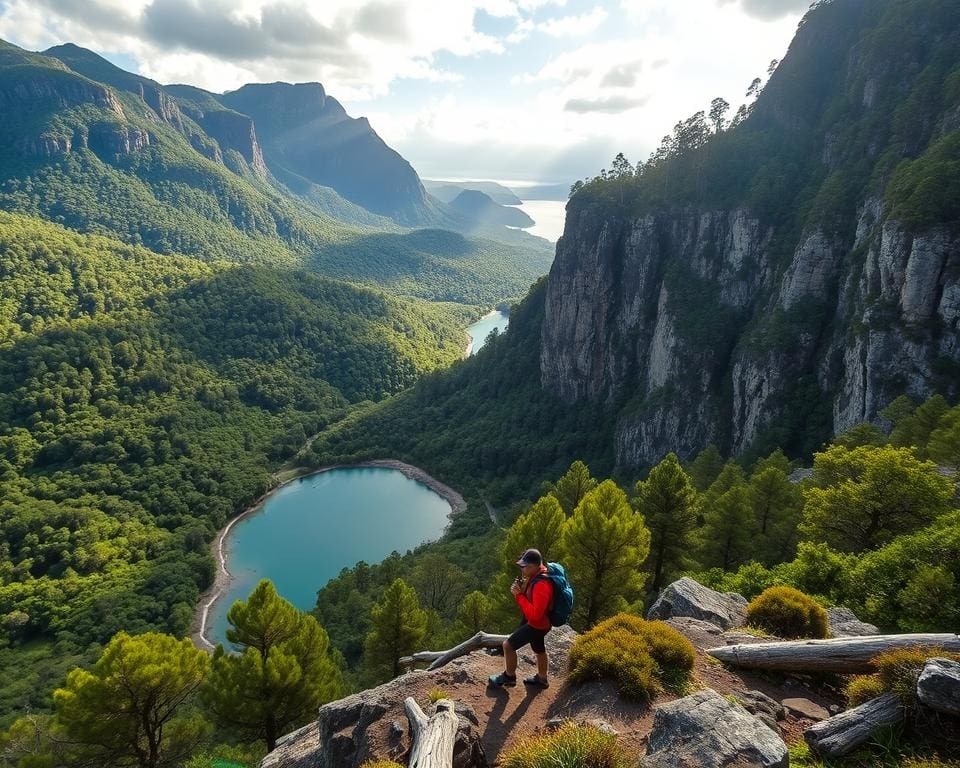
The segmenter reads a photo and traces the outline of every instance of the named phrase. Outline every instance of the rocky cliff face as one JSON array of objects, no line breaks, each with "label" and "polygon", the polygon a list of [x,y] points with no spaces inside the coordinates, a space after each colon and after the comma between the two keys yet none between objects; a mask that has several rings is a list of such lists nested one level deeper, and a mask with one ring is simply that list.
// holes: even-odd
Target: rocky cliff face
[{"label": "rocky cliff face", "polygon": [[[917,117],[921,138],[911,147],[884,126],[882,113],[912,97],[923,78],[931,77],[931,62],[910,48],[899,71],[868,45],[890,15],[856,0],[838,0],[811,13],[747,122],[724,139],[765,147],[773,141],[805,143],[813,148],[805,170],[794,170],[796,187],[812,177],[821,186],[805,200],[788,185],[778,210],[758,210],[745,187],[718,204],[708,193],[619,207],[599,204],[588,195],[574,197],[549,279],[541,347],[541,383],[567,401],[601,401],[618,410],[617,461],[628,468],[651,464],[671,450],[686,458],[713,442],[739,454],[761,444],[788,444],[803,434],[812,442],[873,418],[901,393],[924,399],[935,391],[958,395],[960,281],[960,227],[946,214],[909,222],[885,188],[899,159],[920,157],[953,134],[960,93],[955,92]],[[823,45],[838,45],[847,79],[827,88],[814,70]],[[849,187],[835,207],[816,203],[844,179]],[[869,162],[852,157],[855,147],[840,141],[858,132]],[[960,20],[943,34],[945,48],[956,51]],[[846,13],[847,30],[824,13]],[[847,111],[842,122],[830,115],[840,105]],[[743,181],[756,187],[757,168]],[[810,114],[810,105],[819,105],[823,115]]]}]

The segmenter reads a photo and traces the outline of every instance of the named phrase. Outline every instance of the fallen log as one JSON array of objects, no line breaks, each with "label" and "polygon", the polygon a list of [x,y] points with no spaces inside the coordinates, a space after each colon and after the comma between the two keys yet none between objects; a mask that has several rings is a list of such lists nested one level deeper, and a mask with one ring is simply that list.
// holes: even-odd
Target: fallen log
[{"label": "fallen log", "polygon": [[804,733],[804,738],[812,751],[827,757],[839,757],[848,754],[866,742],[880,728],[897,724],[905,718],[905,712],[898,696],[892,693],[886,693],[859,706],[841,713],[808,728]]},{"label": "fallen log", "polygon": [[872,672],[874,668],[870,662],[876,655],[892,649],[917,646],[940,647],[952,651],[960,651],[960,635],[948,633],[925,633],[919,634],[881,635],[836,638],[821,640],[807,640],[726,646],[707,650],[708,655],[731,665],[749,668],[799,672],[827,671],[847,674]]},{"label": "fallen log", "polygon": [[448,699],[442,699],[437,702],[435,714],[428,718],[412,697],[407,697],[403,703],[409,721],[412,737],[412,743],[408,762],[409,768],[452,768],[455,739],[459,721],[454,711],[454,703]]},{"label": "fallen log", "polygon": [[482,648],[500,648],[509,635],[490,634],[483,632],[478,632],[474,636],[454,647],[445,651],[424,651],[415,653],[411,656],[403,657],[398,661],[401,666],[408,667],[417,662],[430,662],[429,670],[438,669],[456,658]]}]

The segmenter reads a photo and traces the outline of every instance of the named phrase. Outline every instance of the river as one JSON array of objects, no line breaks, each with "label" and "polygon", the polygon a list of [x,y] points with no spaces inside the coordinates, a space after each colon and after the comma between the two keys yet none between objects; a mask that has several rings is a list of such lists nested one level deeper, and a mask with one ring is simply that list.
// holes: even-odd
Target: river
[{"label": "river", "polygon": [[246,599],[261,578],[271,578],[280,595],[305,612],[315,607],[317,590],[344,569],[361,560],[377,564],[393,551],[403,552],[442,535],[452,506],[427,486],[394,469],[358,467],[330,470],[287,483],[268,497],[260,509],[234,524],[225,540],[227,568],[233,578],[210,611],[208,636],[213,643],[226,642],[227,612],[236,599]]},{"label": "river", "polygon": [[509,323],[509,315],[499,310],[493,310],[475,323],[466,329],[471,338],[471,343],[468,352],[469,356],[475,354],[479,349],[483,347],[490,332],[495,328],[502,333],[507,327]]}]

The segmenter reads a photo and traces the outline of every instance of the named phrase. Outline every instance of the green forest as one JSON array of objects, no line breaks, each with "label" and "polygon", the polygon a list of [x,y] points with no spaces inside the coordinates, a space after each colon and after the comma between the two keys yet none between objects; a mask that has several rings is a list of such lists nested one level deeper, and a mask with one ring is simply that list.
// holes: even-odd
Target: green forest
[{"label": "green forest", "polygon": [[162,255],[100,236],[82,235],[27,217],[0,213],[0,598],[3,633],[0,718],[50,705],[51,681],[80,660],[87,660],[118,631],[187,633],[199,593],[210,583],[214,565],[207,548],[216,530],[273,484],[270,472],[300,449],[309,435],[343,416],[353,404],[399,392],[425,372],[448,365],[463,354],[467,309],[399,298],[304,273]]}]

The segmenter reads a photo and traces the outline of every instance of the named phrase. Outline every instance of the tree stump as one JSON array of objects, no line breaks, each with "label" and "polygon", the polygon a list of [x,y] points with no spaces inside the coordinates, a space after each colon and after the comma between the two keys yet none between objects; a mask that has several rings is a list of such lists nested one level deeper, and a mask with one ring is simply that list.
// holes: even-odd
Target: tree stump
[{"label": "tree stump", "polygon": [[448,699],[437,701],[435,714],[428,718],[412,697],[406,697],[404,707],[409,721],[412,737],[412,742],[408,764],[410,768],[452,768],[455,740],[459,722],[454,710],[454,703]]}]

